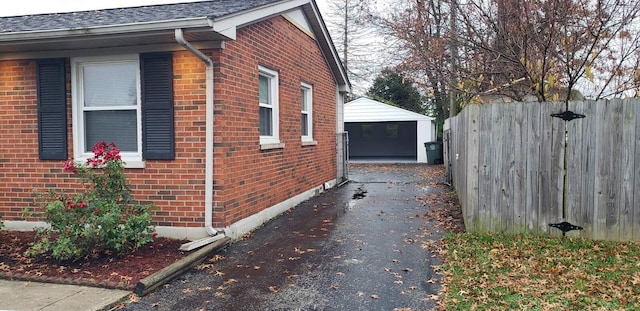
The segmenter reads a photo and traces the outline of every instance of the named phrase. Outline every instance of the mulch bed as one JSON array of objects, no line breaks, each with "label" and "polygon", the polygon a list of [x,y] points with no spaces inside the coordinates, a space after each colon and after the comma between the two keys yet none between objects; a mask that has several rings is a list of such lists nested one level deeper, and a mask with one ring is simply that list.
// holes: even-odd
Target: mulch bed
[{"label": "mulch bed", "polygon": [[0,230],[0,278],[12,280],[22,280],[91,286],[117,289],[132,290],[138,281],[185,257],[188,253],[179,251],[179,246],[188,241],[163,238],[159,238],[132,253],[116,256],[103,254],[94,258],[83,259],[72,262],[59,262],[47,256],[41,256],[32,258],[25,255],[30,243],[34,241],[34,231],[14,231]]}]

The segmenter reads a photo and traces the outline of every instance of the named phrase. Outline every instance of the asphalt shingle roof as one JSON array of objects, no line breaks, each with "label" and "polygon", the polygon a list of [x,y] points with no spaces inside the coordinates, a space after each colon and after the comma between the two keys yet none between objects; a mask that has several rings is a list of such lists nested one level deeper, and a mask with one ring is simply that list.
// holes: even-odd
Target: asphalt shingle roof
[{"label": "asphalt shingle roof", "polygon": [[6,17],[0,17],[0,33],[70,29],[79,29],[95,27],[151,22],[166,21],[202,17],[217,18],[274,3],[282,1],[283,0],[209,0],[209,1],[145,6],[62,13],[58,13],[18,16]]}]

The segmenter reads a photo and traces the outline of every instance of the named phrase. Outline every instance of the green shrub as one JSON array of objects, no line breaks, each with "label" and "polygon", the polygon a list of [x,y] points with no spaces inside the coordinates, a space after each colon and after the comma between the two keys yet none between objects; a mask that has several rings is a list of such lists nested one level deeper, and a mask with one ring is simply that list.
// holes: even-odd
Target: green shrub
[{"label": "green shrub", "polygon": [[124,163],[121,159],[120,152],[114,143],[108,144],[99,141],[93,148],[94,156],[84,164],[68,161],[64,163],[64,171],[77,175],[85,186],[85,191],[72,195],[52,190],[44,201],[44,219],[51,227],[36,229],[36,241],[30,245],[28,254],[32,256],[49,254],[56,260],[73,260],[103,253],[111,253],[120,254],[134,250],[152,241],[155,234],[154,229],[151,225],[151,205],[142,205],[133,199],[124,171]]}]

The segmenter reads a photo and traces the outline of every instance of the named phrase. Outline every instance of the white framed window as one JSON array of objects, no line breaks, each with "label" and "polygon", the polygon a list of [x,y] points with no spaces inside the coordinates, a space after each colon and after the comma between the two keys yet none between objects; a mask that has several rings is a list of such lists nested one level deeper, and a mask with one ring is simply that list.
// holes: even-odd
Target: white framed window
[{"label": "white framed window", "polygon": [[142,141],[139,55],[131,55],[100,57],[84,57],[72,58],[71,62],[72,70],[72,87],[74,159],[83,162],[93,155],[92,148],[96,142],[103,141],[108,143],[114,142],[121,151],[122,158],[128,167],[144,167],[142,156]]},{"label": "white framed window", "polygon": [[313,105],[312,101],[313,97],[313,90],[311,85],[303,82],[301,85],[301,135],[302,141],[313,141]]},{"label": "white framed window", "polygon": [[279,86],[278,73],[276,71],[260,66],[259,69],[259,115],[260,143],[261,145],[272,144],[279,144],[279,105],[278,84]]}]

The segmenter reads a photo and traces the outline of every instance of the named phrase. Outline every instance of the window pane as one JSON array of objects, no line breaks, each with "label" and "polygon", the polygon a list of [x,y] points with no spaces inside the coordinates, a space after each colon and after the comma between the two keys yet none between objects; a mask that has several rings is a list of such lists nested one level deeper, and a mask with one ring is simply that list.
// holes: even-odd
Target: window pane
[{"label": "window pane", "polygon": [[265,136],[272,136],[273,134],[272,108],[260,107],[260,135]]},{"label": "window pane", "polygon": [[373,124],[362,124],[361,127],[362,138],[372,138],[374,133],[373,132],[374,128]]},{"label": "window pane", "polygon": [[307,95],[306,97],[307,91],[306,89],[302,89],[301,91],[302,105],[302,111],[306,111],[308,110]]},{"label": "window pane", "polygon": [[303,113],[302,116],[302,136],[308,136],[308,115]]},{"label": "window pane", "polygon": [[123,151],[134,152],[138,152],[137,123],[136,110],[120,110],[118,111],[89,111],[85,112],[85,148],[85,152],[90,152],[95,143],[102,141],[109,143],[114,141],[119,149]]},{"label": "window pane", "polygon": [[271,104],[270,100],[269,91],[269,78],[261,75],[259,77],[259,103],[267,104]]},{"label": "window pane", "polygon": [[83,66],[83,70],[82,74],[83,78],[84,106],[89,107],[112,106],[129,106],[137,104],[137,97],[136,76],[137,68],[136,63],[133,62],[123,63],[89,64]]},{"label": "window pane", "polygon": [[386,136],[392,138],[397,138],[398,136],[399,127],[397,123],[390,123],[386,124]]}]

